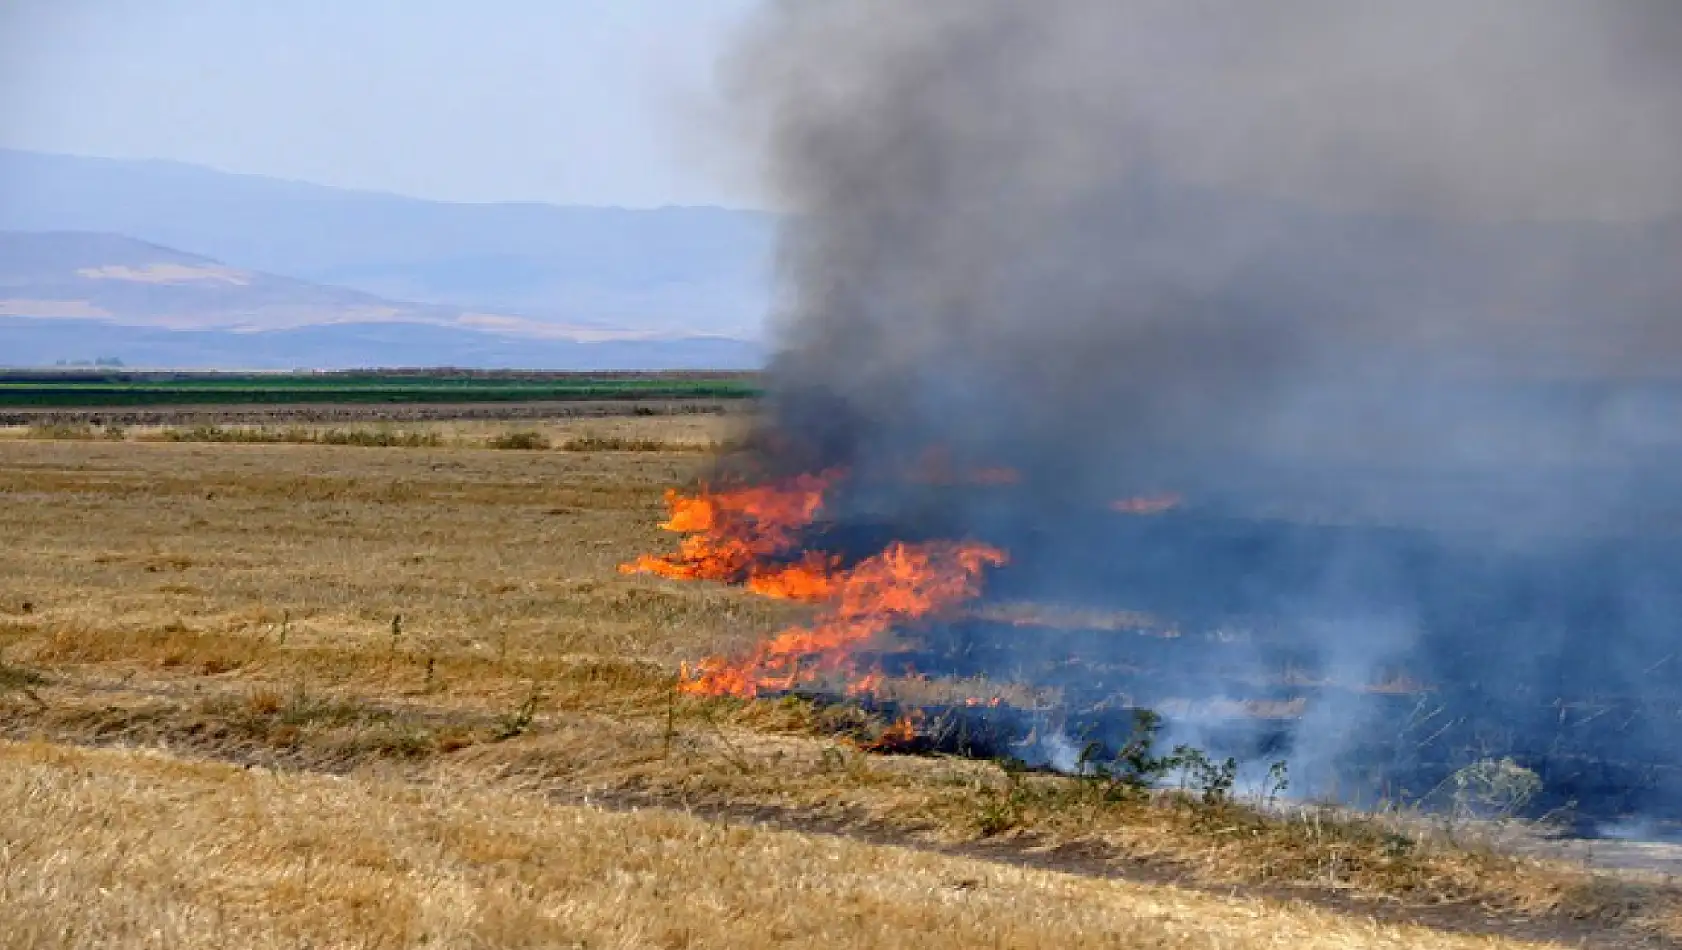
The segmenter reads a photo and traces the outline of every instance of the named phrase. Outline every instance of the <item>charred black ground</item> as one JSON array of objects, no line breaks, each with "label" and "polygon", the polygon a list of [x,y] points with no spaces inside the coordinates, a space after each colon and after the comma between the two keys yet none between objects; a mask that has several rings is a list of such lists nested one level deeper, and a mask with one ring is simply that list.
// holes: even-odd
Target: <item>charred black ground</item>
[{"label": "charred black ground", "polygon": [[[1682,725],[1682,680],[1669,619],[1682,615],[1682,539],[1673,535],[1571,536],[1518,545],[1482,534],[1375,524],[1319,524],[1187,508],[1142,517],[1096,508],[1051,530],[1017,525],[968,535],[1013,548],[1013,563],[990,573],[987,596],[959,618],[903,630],[896,642],[860,659],[892,676],[1023,684],[1049,697],[1041,702],[891,702],[880,705],[889,716],[921,707],[928,749],[1067,768],[1076,751],[1096,742],[1096,762],[1120,752],[1135,736],[1137,710],[1163,715],[1162,749],[1183,742],[1246,762],[1252,775],[1278,759],[1290,761],[1298,790],[1358,803],[1446,801],[1456,772],[1481,762],[1510,758],[1543,782],[1528,811],[1575,820],[1582,831],[1637,816],[1663,816],[1682,791],[1682,758],[1673,739]],[[863,557],[889,542],[948,536],[963,525],[933,515],[894,523],[829,524],[809,538],[812,547]],[[973,491],[994,495],[990,506],[1018,510],[1015,486]]]}]

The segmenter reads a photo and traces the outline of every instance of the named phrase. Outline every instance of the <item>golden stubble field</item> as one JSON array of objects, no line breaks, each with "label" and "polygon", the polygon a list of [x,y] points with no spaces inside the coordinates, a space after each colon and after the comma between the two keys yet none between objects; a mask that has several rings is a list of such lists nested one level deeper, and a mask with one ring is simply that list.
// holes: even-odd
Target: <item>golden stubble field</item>
[{"label": "golden stubble field", "polygon": [[1236,805],[1111,800],[1078,780],[1007,774],[991,763],[869,755],[846,741],[859,714],[792,701],[743,702],[682,697],[671,686],[678,661],[743,647],[800,613],[734,589],[621,575],[616,565],[671,542],[659,529],[662,490],[702,471],[706,446],[734,438],[740,418],[693,415],[537,423],[551,449],[490,449],[511,426],[431,422],[438,444],[415,447],[162,441],[158,432],[66,440],[0,434],[0,863],[0,947],[185,946],[1079,946],[1206,947],[1503,946],[1551,935],[1608,946],[1662,937],[1677,921],[1666,884],[1613,878],[1315,812],[1279,820]]}]

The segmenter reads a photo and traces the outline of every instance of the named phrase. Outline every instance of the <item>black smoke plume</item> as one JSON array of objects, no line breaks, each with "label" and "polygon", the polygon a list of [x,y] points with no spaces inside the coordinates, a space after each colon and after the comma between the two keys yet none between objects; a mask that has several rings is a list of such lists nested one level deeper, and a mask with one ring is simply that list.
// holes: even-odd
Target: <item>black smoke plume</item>
[{"label": "black smoke plume", "polygon": [[[1283,751],[1312,791],[1356,799],[1424,793],[1466,764],[1507,755],[1543,775],[1549,804],[1573,803],[1597,817],[1649,815],[1677,802],[1682,747],[1682,443],[1682,5],[1658,0],[1422,0],[1394,4],[1340,0],[788,0],[763,10],[725,71],[776,202],[788,212],[767,416],[750,463],[767,472],[845,467],[853,475],[830,517],[863,533],[986,538],[1013,554],[990,588],[998,598],[1145,610],[1173,625],[1177,640],[1065,629],[957,629],[953,668],[1056,681],[1087,702],[1276,704],[1293,712],[1235,730],[1229,716],[1169,715],[1177,733],[1249,756]],[[1007,467],[1021,474],[1013,486],[926,485],[898,477],[935,450],[957,467]],[[1111,500],[1168,491],[1184,494],[1184,508],[1150,519],[1113,512]]]}]

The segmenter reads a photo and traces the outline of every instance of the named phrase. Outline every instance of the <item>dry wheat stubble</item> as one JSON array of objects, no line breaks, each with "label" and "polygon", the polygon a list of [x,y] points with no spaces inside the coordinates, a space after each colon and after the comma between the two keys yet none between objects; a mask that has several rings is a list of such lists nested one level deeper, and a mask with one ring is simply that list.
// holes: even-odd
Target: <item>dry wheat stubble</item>
[{"label": "dry wheat stubble", "polygon": [[1037,871],[828,838],[713,824],[670,812],[614,813],[556,805],[482,788],[427,788],[191,763],[153,753],[74,750],[44,744],[0,744],[0,874],[10,921],[0,938],[2,947],[436,946],[779,947],[1075,948],[1079,947],[1194,948],[1517,947],[1521,944],[1379,925],[1300,908]]}]

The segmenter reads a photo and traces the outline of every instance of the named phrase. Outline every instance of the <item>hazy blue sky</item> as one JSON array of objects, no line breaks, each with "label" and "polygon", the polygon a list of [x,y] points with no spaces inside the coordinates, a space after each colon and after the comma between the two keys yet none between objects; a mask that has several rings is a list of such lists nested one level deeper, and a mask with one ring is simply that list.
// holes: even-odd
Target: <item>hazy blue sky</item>
[{"label": "hazy blue sky", "polygon": [[0,146],[93,155],[176,159],[239,171],[463,201],[518,200],[627,205],[750,203],[752,198],[725,185],[721,158],[706,117],[714,58],[753,0],[0,0]]}]

